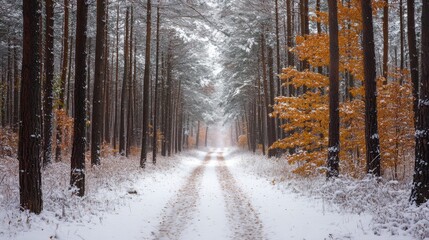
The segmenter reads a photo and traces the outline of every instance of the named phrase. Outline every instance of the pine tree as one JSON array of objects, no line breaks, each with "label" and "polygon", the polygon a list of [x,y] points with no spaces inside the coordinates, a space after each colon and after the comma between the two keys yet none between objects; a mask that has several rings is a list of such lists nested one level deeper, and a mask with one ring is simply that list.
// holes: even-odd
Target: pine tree
[{"label": "pine tree", "polygon": [[389,71],[388,64],[389,44],[389,4],[388,0],[384,0],[383,15],[383,67],[382,65],[383,71],[383,76],[386,80],[385,84],[386,82],[387,84],[388,72]]},{"label": "pine tree", "polygon": [[418,102],[418,108],[416,132],[415,131],[416,140],[415,167],[411,197],[411,198],[417,205],[421,205],[429,200],[429,150],[427,146],[429,139],[429,1],[423,1],[422,14],[421,20],[422,24],[421,51],[422,55],[421,56],[422,61],[421,66],[422,76],[421,74],[420,94],[420,98]]},{"label": "pine tree", "polygon": [[339,172],[339,163],[340,141],[340,131],[339,108],[339,67],[338,20],[337,13],[338,15],[337,0],[329,0],[328,4],[329,8],[329,22],[330,52],[329,79],[329,138],[328,149],[327,172],[327,177],[329,178],[338,176]]},{"label": "pine tree", "polygon": [[86,140],[85,136],[86,132],[86,83],[87,73],[86,64],[87,24],[88,2],[85,0],[77,0],[76,25],[76,43],[75,84],[75,95],[74,102],[75,108],[73,145],[71,159],[71,173],[70,184],[77,196],[84,196],[85,192],[85,154]]},{"label": "pine tree", "polygon": [[160,50],[159,52],[160,44],[160,5],[161,1],[159,0],[158,0],[157,9],[157,13],[156,38],[156,54],[155,73],[154,94],[153,115],[153,144],[152,142],[153,151],[152,160],[153,164],[156,164],[156,159],[158,148],[158,132],[157,128],[158,116],[158,95],[159,89],[158,85],[159,79],[159,60]]},{"label": "pine tree", "polygon": [[149,99],[149,87],[150,69],[151,47],[151,10],[152,12],[151,5],[151,0],[147,0],[146,33],[146,39],[145,62],[144,78],[143,101],[143,117],[142,140],[142,149],[141,153],[140,166],[144,169],[147,159],[148,146],[147,144],[149,137],[149,108],[150,104]]},{"label": "pine tree", "polygon": [[53,103],[54,67],[54,6],[53,0],[45,0],[46,14],[45,22],[46,20],[45,43],[45,72],[46,76],[44,84],[44,130],[43,157],[43,165],[45,166],[51,163],[52,153],[52,146],[53,124]]},{"label": "pine tree", "polygon": [[124,71],[122,85],[121,103],[120,108],[120,113],[119,118],[120,116],[119,137],[119,151],[120,155],[125,156],[126,152],[126,132],[125,128],[126,122],[126,116],[125,112],[126,106],[127,81],[129,72],[129,8],[128,6],[126,11],[125,28],[124,51]]},{"label": "pine tree", "polygon": [[[413,86],[414,105],[413,107],[415,115],[415,120],[416,122],[418,117],[417,114],[418,110],[419,90],[419,64],[416,40],[415,19],[415,0],[407,0],[407,11],[408,39],[409,55],[411,75]],[[417,127],[417,122],[416,125]]]},{"label": "pine tree", "polygon": [[28,210],[37,214],[42,211],[41,170],[40,145],[41,147],[41,99],[40,56],[40,32],[39,19],[41,15],[41,2],[38,0],[28,0],[23,2],[23,15],[24,21],[23,28],[23,50],[20,107],[21,115],[21,123],[19,133],[19,147],[18,151],[19,169],[19,179],[20,205],[23,210]]},{"label": "pine tree", "polygon": [[373,21],[371,0],[362,0],[361,2],[363,25],[363,36],[362,41],[364,61],[364,69],[365,101],[365,134],[366,150],[367,172],[376,176],[380,176],[381,172],[380,165],[380,153],[378,129],[377,108],[377,103],[376,98],[377,94],[376,85],[376,66],[374,44]]},{"label": "pine tree", "polygon": [[[71,62],[71,58],[72,46],[70,43],[70,59],[68,57],[69,53],[68,49],[69,43],[69,0],[64,0],[64,15],[63,38],[62,44],[63,52],[63,59],[61,68],[60,85],[60,90],[58,102],[57,116],[56,145],[55,159],[57,162],[61,160],[62,150],[63,134],[63,130],[60,121],[65,115],[64,109],[65,101],[66,82],[67,72],[68,72],[70,76],[71,69],[70,68]],[[69,108],[69,95],[67,95],[67,108]],[[68,63],[69,59],[70,60],[69,64]],[[68,93],[71,91],[69,89]]]},{"label": "pine tree", "polygon": [[95,61],[94,86],[93,91],[93,109],[92,113],[91,156],[91,165],[99,165],[100,163],[102,133],[103,129],[103,92],[105,72],[104,66],[105,62],[105,55],[106,13],[106,0],[97,0],[97,23],[96,38]]}]

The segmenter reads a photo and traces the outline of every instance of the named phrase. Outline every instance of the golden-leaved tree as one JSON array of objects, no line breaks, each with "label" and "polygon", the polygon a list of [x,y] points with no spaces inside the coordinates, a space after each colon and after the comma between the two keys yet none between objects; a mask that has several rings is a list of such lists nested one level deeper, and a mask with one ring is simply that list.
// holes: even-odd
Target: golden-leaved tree
[{"label": "golden-leaved tree", "polygon": [[[290,50],[297,55],[299,59],[308,61],[313,68],[300,71],[292,67],[284,68],[280,77],[286,86],[293,87],[298,90],[296,95],[277,97],[272,116],[286,120],[282,127],[287,136],[273,144],[272,148],[290,149],[291,154],[288,158],[289,163],[296,166],[294,172],[305,176],[317,174],[324,171],[325,161],[327,154],[329,117],[328,110],[328,77],[322,73],[316,73],[311,70],[329,66],[329,36],[325,33],[296,37],[296,47]],[[338,1],[338,8],[340,61],[340,78],[343,86],[340,107],[340,141],[341,145],[340,158],[340,172],[354,177],[361,177],[365,175],[365,139],[364,118],[363,57],[360,41],[360,36],[362,28],[361,21],[360,0],[351,0],[346,2]],[[389,171],[391,177],[397,179],[400,166],[405,166],[408,152],[412,152],[413,144],[412,138],[413,122],[411,85],[406,71],[402,73],[396,72],[390,74],[388,83],[379,84],[379,96],[378,100],[380,136],[383,168]],[[328,22],[328,12],[316,12],[316,16],[311,19],[326,26]],[[382,8],[385,1],[373,1],[375,11]],[[380,78],[379,83],[386,80]]]}]

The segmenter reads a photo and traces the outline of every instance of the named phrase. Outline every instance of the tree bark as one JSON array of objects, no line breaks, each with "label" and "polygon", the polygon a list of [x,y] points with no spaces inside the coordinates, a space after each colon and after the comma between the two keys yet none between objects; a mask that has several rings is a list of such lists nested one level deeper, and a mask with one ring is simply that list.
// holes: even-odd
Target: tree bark
[{"label": "tree bark", "polygon": [[87,89],[86,98],[87,98],[86,103],[87,105],[86,118],[88,121],[89,125],[86,129],[86,150],[90,150],[91,136],[92,122],[91,113],[92,111],[90,98],[91,100],[91,66],[92,42],[92,38],[88,36],[87,43],[87,72],[86,77],[87,75],[87,80],[86,91]]},{"label": "tree bark", "polygon": [[[277,96],[285,95],[284,94],[284,93],[281,82],[280,75],[282,68],[281,64],[280,47],[280,32],[279,11],[278,0],[275,0],[275,11],[276,31],[276,60],[277,74],[275,78],[276,78],[277,82]],[[280,138],[283,138],[283,132],[280,126],[281,126],[283,121],[280,119],[275,118],[274,120],[275,122],[276,136]],[[270,73],[274,75],[274,72]],[[250,109],[249,112],[251,112]],[[274,95],[273,98],[274,100]]]},{"label": "tree bark", "polygon": [[[71,76],[72,70],[71,72],[72,66],[72,59],[74,42],[74,38],[72,36],[71,38],[70,45],[70,49],[68,66],[67,81],[67,95],[66,110],[66,114],[70,115],[74,115],[74,111],[73,107],[71,103],[72,102],[71,99]],[[70,111],[69,112],[70,108],[72,113],[69,113]]]},{"label": "tree bark", "polygon": [[258,58],[258,105],[258,118],[259,122],[258,126],[259,130],[259,143],[261,144],[262,148],[261,150],[263,155],[265,155],[265,128],[264,119],[265,119],[263,115],[264,115],[264,111],[263,106],[264,106],[263,102],[261,86],[260,65],[262,64],[259,64],[260,60],[259,56]]},{"label": "tree bark", "polygon": [[126,105],[126,95],[127,83],[129,67],[128,68],[129,59],[128,61],[129,55],[128,57],[129,51],[129,7],[127,7],[126,14],[125,32],[124,47],[124,73],[122,85],[121,103],[120,112],[119,142],[119,151],[120,155],[124,156],[126,152],[126,144],[126,133],[125,129],[126,119],[125,111]]},{"label": "tree bark", "polygon": [[[63,60],[61,68],[60,86],[60,90],[58,102],[58,112],[63,111],[65,103],[65,94],[66,82],[67,72],[70,72],[68,61],[68,56],[69,52],[68,50],[69,42],[68,44],[69,32],[69,0],[64,0],[64,15],[63,38]],[[56,149],[55,158],[56,162],[61,161],[62,143],[62,126],[59,124],[60,116],[59,114],[57,117],[56,144]],[[67,108],[69,107],[68,105],[69,99],[69,95],[67,95]],[[71,48],[70,50],[70,57],[71,55]]]},{"label": "tree bark", "polygon": [[101,135],[103,128],[103,92],[105,72],[104,65],[105,57],[105,39],[106,11],[106,0],[97,0],[96,38],[95,61],[94,83],[93,92],[93,109],[92,113],[91,156],[91,165],[100,165],[101,161]]},{"label": "tree bark", "polygon": [[22,210],[28,210],[37,214],[42,211],[41,170],[40,145],[41,147],[41,98],[40,57],[39,45],[40,37],[40,32],[39,20],[41,13],[41,2],[38,0],[27,0],[23,2],[23,52],[22,67],[21,90],[21,121],[19,135],[18,160],[19,160],[19,181],[20,205]]},{"label": "tree bark", "polygon": [[86,62],[87,24],[88,2],[85,0],[77,0],[76,38],[75,79],[75,95],[74,102],[75,106],[74,127],[73,145],[71,159],[71,175],[70,182],[71,186],[74,190],[74,194],[78,196],[84,196],[85,190],[85,154],[86,140],[85,136],[86,132],[86,85],[87,75]]},{"label": "tree bark", "polygon": [[162,57],[161,64],[162,62],[161,71],[161,105],[163,106],[161,109],[161,131],[163,135],[161,147],[161,154],[162,156],[166,156],[166,145],[167,119],[167,111],[166,90],[166,83],[165,79],[166,71],[166,60],[164,60],[164,56],[162,53]]},{"label": "tree bark", "polygon": [[407,7],[408,11],[407,15],[408,31],[408,40],[409,54],[410,62],[411,78],[413,86],[413,94],[414,100],[413,105],[415,124],[417,126],[416,122],[418,117],[417,114],[418,110],[419,90],[419,70],[418,55],[416,43],[415,17],[415,0],[407,0]]},{"label": "tree bark", "polygon": [[128,99],[127,112],[126,145],[126,152],[125,156],[128,157],[130,153],[131,147],[134,143],[134,131],[133,133],[134,127],[134,123],[133,119],[134,115],[134,111],[133,106],[134,106],[133,95],[133,81],[132,83],[133,75],[133,54],[135,54],[133,50],[133,35],[134,15],[133,6],[131,6],[130,16],[130,20],[129,55],[129,72],[127,81],[128,83]]},{"label": "tree bark", "polygon": [[140,166],[144,169],[147,159],[147,154],[148,150],[147,141],[149,137],[149,109],[150,105],[149,98],[149,87],[150,73],[151,41],[151,0],[147,0],[147,10],[146,33],[146,39],[145,62],[144,78],[143,101],[143,115],[142,138],[142,149],[141,153]]},{"label": "tree bark", "polygon": [[328,0],[329,14],[329,26],[330,48],[329,82],[329,135],[328,148],[327,171],[327,178],[338,177],[339,173],[339,162],[340,140],[339,98],[339,51],[338,28],[338,15],[337,0]]},{"label": "tree bark", "polygon": [[160,5],[161,1],[159,0],[158,0],[157,11],[157,15],[156,36],[156,62],[155,69],[156,67],[155,74],[154,94],[153,115],[153,144],[152,148],[153,153],[152,156],[152,160],[153,164],[156,164],[156,159],[158,147],[157,146],[157,126],[158,104],[158,92],[159,70],[159,58],[160,30]]},{"label": "tree bark", "polygon": [[205,138],[205,147],[207,147],[208,141],[208,131],[209,127],[207,125],[206,129]]},{"label": "tree bark", "polygon": [[[300,4],[301,22],[301,34],[302,36],[306,36],[309,35],[309,13],[308,0],[300,0]],[[301,70],[303,71],[310,68],[309,62],[305,59],[303,59],[301,65],[302,63],[302,68]],[[305,90],[306,86],[304,86],[304,92],[307,91]]]},{"label": "tree bark", "polygon": [[361,0],[363,27],[363,37],[362,42],[364,58],[364,75],[365,97],[365,131],[366,153],[366,164],[367,172],[375,176],[380,176],[380,153],[379,140],[377,116],[377,103],[376,98],[377,94],[376,83],[376,65],[374,45],[373,20],[371,0]]},{"label": "tree bark", "polygon": [[429,149],[428,145],[429,141],[429,1],[423,1],[422,14],[421,23],[422,21],[421,56],[422,61],[421,66],[421,71],[422,71],[420,87],[420,99],[418,103],[417,125],[415,134],[416,138],[415,164],[415,168],[413,180],[413,184],[411,196],[411,200],[418,205],[421,205],[429,200]]},{"label": "tree bark", "polygon": [[388,75],[388,63],[389,43],[389,4],[388,0],[384,0],[385,4],[383,8],[383,76],[385,79],[385,84],[387,83]]},{"label": "tree bark", "polygon": [[197,125],[196,140],[196,147],[198,150],[199,145],[199,141],[200,129],[200,121],[198,121]]},{"label": "tree bark", "polygon": [[[1,92],[2,93],[0,102],[1,106],[1,113],[0,111],[1,117],[1,126],[4,127],[5,127],[6,123],[6,103],[5,105],[6,99],[6,90],[3,88]],[[5,68],[3,62],[2,65],[2,74],[3,72],[2,77],[2,81],[1,83],[4,87],[6,84],[6,78],[5,76],[7,71]]]},{"label": "tree bark", "polygon": [[[287,45],[289,48],[293,47],[293,33],[292,24],[293,20],[292,18],[293,14],[292,12],[292,8],[291,3],[292,5],[292,0],[286,0],[287,10]],[[293,66],[295,65],[294,61],[294,57],[293,52],[292,52],[288,50],[287,52],[288,66]],[[288,85],[288,95],[290,96],[294,96],[295,94],[295,87]]]},{"label": "tree bark", "polygon": [[20,78],[19,77],[18,63],[17,44],[15,39],[14,56],[14,99],[13,122],[13,128],[14,132],[17,132],[19,127],[19,82]]},{"label": "tree bark", "polygon": [[[403,8],[403,0],[400,0],[399,3],[399,9],[400,27],[400,55],[401,53],[400,62],[400,69],[403,70],[404,68],[404,55],[405,50],[404,45],[404,25]],[[402,79],[401,82],[402,84]]]},{"label": "tree bark", "polygon": [[104,63],[104,67],[105,71],[104,80],[105,80],[103,97],[104,101],[104,113],[103,134],[105,144],[110,144],[110,129],[111,107],[110,95],[111,91],[111,74],[113,67],[113,57],[109,63],[110,48],[109,43],[110,43],[108,29],[109,22],[108,24],[109,17],[108,8],[109,2],[106,0],[105,13],[106,11],[106,18],[104,42],[105,46],[104,47],[105,52]]},{"label": "tree bark", "polygon": [[271,118],[269,116],[270,108],[269,106],[271,101],[270,100],[270,93],[268,84],[267,73],[266,65],[265,48],[266,48],[265,35],[263,32],[261,35],[261,55],[262,71],[264,98],[265,107],[266,113],[265,117],[266,119],[266,128],[268,148],[268,157],[270,157],[274,155],[271,149],[269,149],[273,142],[272,143],[273,135],[272,137],[273,131],[273,130],[271,122]]},{"label": "tree bark", "polygon": [[46,166],[51,163],[52,159],[52,151],[53,119],[53,97],[54,65],[54,55],[53,51],[54,43],[54,6],[53,0],[45,0],[46,15],[45,46],[45,71],[46,75],[44,87],[44,131],[43,138],[44,136],[43,153],[43,166]]},{"label": "tree bark", "polygon": [[116,150],[118,134],[118,100],[119,72],[119,5],[117,6],[116,23],[116,64],[115,69],[116,67],[115,74],[115,97],[114,108],[114,112],[113,141],[113,148]]},{"label": "tree bark", "polygon": [[[269,147],[271,147],[274,143],[277,137],[276,134],[277,133],[276,128],[276,123],[275,118],[269,116],[269,112],[270,113],[273,111],[274,101],[274,94],[275,96],[274,87],[274,69],[273,65],[274,65],[273,53],[273,49],[272,47],[268,47],[268,62],[269,84],[269,94],[270,96],[269,101],[270,99],[269,105],[267,109],[267,120],[269,125],[272,125],[269,127],[271,130],[271,134],[269,134],[270,138],[268,142]],[[277,149],[269,149],[268,154],[269,157],[275,156]]]}]

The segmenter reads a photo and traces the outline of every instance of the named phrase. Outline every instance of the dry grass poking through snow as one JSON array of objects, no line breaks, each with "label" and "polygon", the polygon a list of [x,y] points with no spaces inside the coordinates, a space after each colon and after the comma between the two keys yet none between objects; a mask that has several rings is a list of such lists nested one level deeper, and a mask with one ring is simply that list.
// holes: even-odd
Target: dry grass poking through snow
[{"label": "dry grass poking through snow", "polygon": [[357,213],[357,214],[365,212],[373,215],[373,230],[375,234],[407,236],[412,236],[417,239],[429,239],[429,203],[417,207],[410,204],[409,199],[411,188],[411,182],[383,181],[385,180],[378,181],[373,178],[367,178],[360,180],[342,176],[334,181],[326,181],[324,176],[309,178],[305,178],[299,177],[291,173],[291,168],[285,159],[266,159],[266,157],[246,152],[237,151],[232,153],[227,157],[239,161],[239,166],[244,169],[246,173],[256,174],[268,180],[271,184],[275,184],[279,190],[292,192],[328,203],[326,207],[331,211]]}]

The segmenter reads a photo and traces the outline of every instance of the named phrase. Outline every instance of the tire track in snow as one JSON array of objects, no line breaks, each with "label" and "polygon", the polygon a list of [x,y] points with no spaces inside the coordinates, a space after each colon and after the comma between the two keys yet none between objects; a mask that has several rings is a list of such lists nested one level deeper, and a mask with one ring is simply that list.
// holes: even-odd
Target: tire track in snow
[{"label": "tire track in snow", "polygon": [[195,168],[175,197],[164,208],[164,215],[160,224],[158,232],[154,237],[154,239],[180,239],[181,234],[186,227],[188,223],[190,223],[196,210],[197,203],[200,197],[198,188],[200,187],[205,168],[211,158],[211,152],[208,152],[202,164]]},{"label": "tire track in snow", "polygon": [[222,188],[227,210],[227,215],[231,227],[232,239],[252,240],[255,239],[265,239],[263,232],[263,226],[258,213],[252,205],[248,198],[238,185],[235,179],[229,170],[225,163],[225,160],[222,153],[220,152],[217,157],[218,162],[216,169],[219,181]]}]

